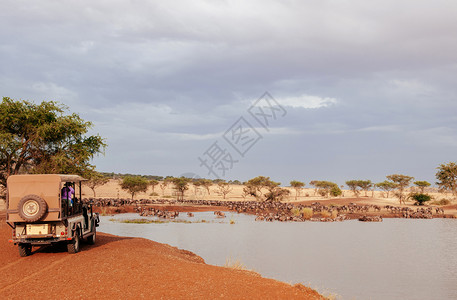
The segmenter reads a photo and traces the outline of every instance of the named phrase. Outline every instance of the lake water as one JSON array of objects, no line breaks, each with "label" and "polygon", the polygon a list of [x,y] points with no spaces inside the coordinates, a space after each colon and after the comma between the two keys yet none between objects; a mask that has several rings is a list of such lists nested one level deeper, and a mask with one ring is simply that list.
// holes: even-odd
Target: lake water
[{"label": "lake water", "polygon": [[[124,236],[142,237],[191,251],[202,257],[206,263],[223,266],[227,259],[238,260],[248,268],[260,273],[263,277],[272,278],[290,283],[302,283],[313,288],[326,295],[338,295],[337,299],[457,299],[457,220],[441,219],[424,220],[386,219],[379,223],[367,223],[354,220],[335,223],[305,222],[255,222],[252,215],[226,213],[226,219],[217,219],[212,212],[201,212],[190,218],[181,213],[179,219],[196,221],[205,219],[206,223],[129,224],[110,221],[110,219],[132,219],[145,218],[135,214],[124,214],[111,217],[102,217],[99,231]],[[236,224],[229,224],[232,219]]]}]

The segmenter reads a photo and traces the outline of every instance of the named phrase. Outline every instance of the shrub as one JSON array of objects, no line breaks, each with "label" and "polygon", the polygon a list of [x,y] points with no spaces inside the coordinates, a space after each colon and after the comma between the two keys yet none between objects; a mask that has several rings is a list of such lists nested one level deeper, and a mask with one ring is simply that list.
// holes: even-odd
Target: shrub
[{"label": "shrub", "polygon": [[303,217],[304,219],[308,219],[312,218],[313,214],[313,209],[308,207],[304,208],[302,210]]},{"label": "shrub", "polygon": [[301,213],[300,209],[299,209],[295,207],[291,210],[291,213],[295,216],[299,216]]},{"label": "shrub", "polygon": [[149,194],[151,195],[149,196],[159,196],[159,194],[155,192],[153,192]]},{"label": "shrub", "polygon": [[335,197],[340,196],[342,193],[341,189],[336,185],[332,187],[330,191],[330,194]]},{"label": "shrub", "polygon": [[431,196],[426,194],[418,193],[413,193],[408,197],[410,198],[417,202],[414,204],[420,205],[424,205],[424,203],[431,200]]},{"label": "shrub", "polygon": [[325,210],[321,212],[321,214],[323,218],[330,218],[331,217],[331,213]]}]

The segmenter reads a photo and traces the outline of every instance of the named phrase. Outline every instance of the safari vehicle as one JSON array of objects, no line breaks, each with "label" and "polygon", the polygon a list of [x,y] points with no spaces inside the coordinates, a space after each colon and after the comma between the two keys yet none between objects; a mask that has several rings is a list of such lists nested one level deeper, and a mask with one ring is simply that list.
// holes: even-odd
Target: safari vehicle
[{"label": "safari vehicle", "polygon": [[[68,175],[46,174],[44,175],[11,175],[7,181],[7,214],[6,221],[13,230],[11,242],[18,245],[20,256],[27,256],[31,254],[32,246],[49,245],[60,243],[66,243],[68,252],[73,254],[79,252],[82,239],[86,239],[89,244],[94,244],[96,239],[96,228],[99,222],[99,214],[92,212],[92,207],[81,202],[81,183],[85,179],[77,175]],[[69,199],[65,199],[64,186],[74,185],[74,195]]]}]

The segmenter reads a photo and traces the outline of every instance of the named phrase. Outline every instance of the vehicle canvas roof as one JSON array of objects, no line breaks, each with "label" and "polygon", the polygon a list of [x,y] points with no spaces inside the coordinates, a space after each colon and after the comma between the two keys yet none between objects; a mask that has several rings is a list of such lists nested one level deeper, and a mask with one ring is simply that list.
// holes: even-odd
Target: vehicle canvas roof
[{"label": "vehicle canvas roof", "polygon": [[46,180],[52,180],[64,182],[79,182],[88,180],[78,175],[62,174],[27,174],[25,175],[13,175],[8,178],[8,182],[14,181],[35,180],[39,181]]}]

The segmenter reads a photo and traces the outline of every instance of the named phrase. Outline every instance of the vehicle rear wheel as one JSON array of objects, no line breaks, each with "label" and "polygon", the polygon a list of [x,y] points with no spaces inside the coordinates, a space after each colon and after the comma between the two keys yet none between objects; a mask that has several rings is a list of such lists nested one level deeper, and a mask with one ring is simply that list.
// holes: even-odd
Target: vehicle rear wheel
[{"label": "vehicle rear wheel", "polygon": [[94,225],[93,227],[93,235],[92,235],[87,238],[87,242],[91,245],[94,245],[96,240],[96,229]]},{"label": "vehicle rear wheel", "polygon": [[31,253],[31,245],[23,244],[19,244],[18,247],[19,253],[21,257],[25,257],[30,255]]},{"label": "vehicle rear wheel", "polygon": [[75,235],[74,240],[69,242],[67,245],[67,249],[70,254],[74,254],[79,252],[80,248],[80,239],[78,233],[75,233]]}]

